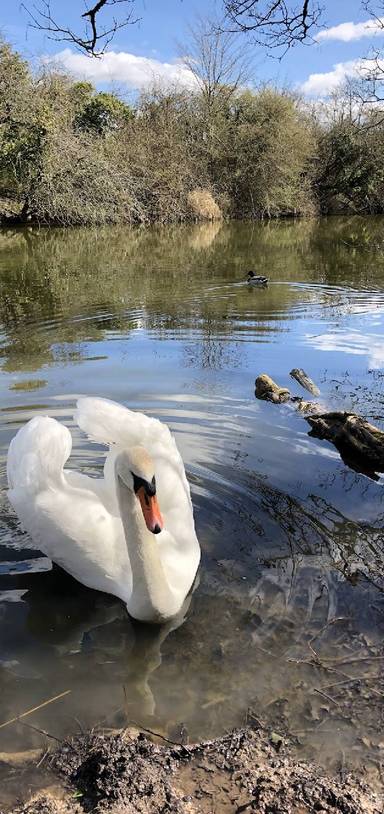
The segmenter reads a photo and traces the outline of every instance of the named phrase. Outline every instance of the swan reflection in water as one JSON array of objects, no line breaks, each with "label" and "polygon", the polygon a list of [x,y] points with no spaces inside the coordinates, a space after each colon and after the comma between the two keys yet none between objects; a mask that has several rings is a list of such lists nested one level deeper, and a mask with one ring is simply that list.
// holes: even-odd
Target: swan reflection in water
[{"label": "swan reflection in water", "polygon": [[[325,681],[319,665],[308,665],[308,642],[323,629],[315,648],[326,658],[338,658],[352,647],[354,656],[365,656],[365,636],[375,648],[382,641],[384,620],[382,595],[372,583],[370,569],[376,536],[372,527],[358,530],[323,500],[311,508],[251,476],[236,486],[217,473],[214,486],[197,467],[194,479],[194,498],[200,539],[204,541],[205,556],[198,587],[179,618],[161,627],[137,623],[128,617],[124,604],[106,595],[82,587],[57,567],[50,573],[13,576],[15,590],[29,588],[23,599],[28,621],[20,619],[21,637],[13,620],[7,653],[9,676],[31,673],[31,679],[12,686],[4,719],[66,689],[73,690],[66,700],[38,712],[32,722],[60,737],[77,729],[75,718],[84,726],[123,726],[133,721],[177,740],[181,723],[185,723],[191,738],[210,737],[243,722],[248,705],[260,716],[273,718],[278,702],[280,719],[293,730],[308,729],[308,747],[315,748],[314,726],[321,720],[323,699],[313,691]],[[332,750],[349,747],[356,740],[351,721],[347,732],[337,729],[339,740],[332,741]],[[25,730],[20,731],[20,749],[25,743]],[[327,747],[320,743],[319,754],[327,754]],[[239,540],[234,558],[233,539]],[[225,529],[221,524],[225,505]],[[259,525],[249,525],[256,516]],[[328,717],[340,711],[336,706]]]},{"label": "swan reflection in water", "polygon": [[[380,599],[371,583],[359,575],[357,586],[347,580],[341,570],[326,568],[323,555],[284,556],[256,568],[251,578],[244,579],[246,572],[239,560],[220,559],[218,569],[202,568],[199,590],[190,595],[180,617],[159,627],[130,620],[123,603],[109,596],[85,588],[56,566],[51,572],[14,576],[14,590],[27,590],[20,605],[28,618],[20,619],[21,638],[16,624],[6,650],[7,667],[2,672],[6,698],[8,673],[11,691],[4,719],[70,688],[71,694],[62,701],[35,713],[30,723],[60,738],[83,728],[124,726],[133,722],[178,740],[183,723],[192,738],[208,737],[242,723],[248,706],[258,715],[274,721],[276,716],[294,731],[308,729],[308,748],[333,761],[338,749],[352,746],[364,733],[361,725],[350,722],[337,730],[332,746],[317,725],[324,715],[324,701],[312,691],[325,680],[320,666],[308,665],[308,640],[320,633],[315,646],[322,656],[335,660],[353,647],[354,658],[365,654],[365,637],[369,635],[370,647],[379,645],[383,635],[383,614],[378,614]],[[7,729],[8,748],[40,745],[42,737],[18,724]],[[333,716],[341,714],[341,704],[327,712],[329,727]]]},{"label": "swan reflection in water", "polygon": [[[58,566],[53,566],[51,573],[31,574],[30,587],[23,595],[22,603],[28,617],[24,622],[28,643],[15,637],[13,645],[8,645],[2,664],[11,675],[31,679],[30,691],[36,693],[36,679],[41,680],[54,692],[54,688],[72,689],[73,699],[68,705],[84,724],[95,725],[95,710],[100,709],[100,719],[115,715],[120,706],[128,717],[142,716],[143,721],[156,714],[156,702],[149,683],[152,675],[162,663],[161,648],[168,636],[184,623],[191,601],[192,593],[187,597],[180,612],[175,618],[160,626],[137,622],[128,616],[124,604],[114,598],[82,587]],[[29,706],[24,697],[30,693],[25,689],[19,703],[20,708]]]}]

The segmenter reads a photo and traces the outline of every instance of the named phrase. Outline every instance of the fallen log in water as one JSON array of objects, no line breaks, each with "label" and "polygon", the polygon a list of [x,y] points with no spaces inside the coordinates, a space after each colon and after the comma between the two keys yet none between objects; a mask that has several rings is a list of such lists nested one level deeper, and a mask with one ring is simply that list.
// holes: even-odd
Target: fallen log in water
[{"label": "fallen log in water", "polygon": [[330,441],[335,445],[345,463],[357,471],[361,471],[377,479],[375,472],[384,472],[384,432],[367,421],[357,414],[344,412],[331,412],[307,416],[304,419],[312,426],[309,435]]},{"label": "fallen log in water", "polygon": [[303,369],[295,368],[290,371],[290,376],[296,380],[303,388],[309,391],[312,395],[316,396],[320,396],[320,391],[316,384],[312,380],[305,372]]},{"label": "fallen log in water", "polygon": [[299,397],[291,395],[289,389],[280,387],[266,374],[261,374],[255,381],[255,397],[277,403],[290,402],[295,404],[301,412],[312,412],[303,416],[312,428],[308,435],[329,441],[334,444],[344,462],[355,471],[361,472],[378,481],[378,472],[384,472],[384,431],[376,427],[357,414],[345,412],[324,412],[324,408],[318,403],[305,401]]},{"label": "fallen log in water", "polygon": [[274,403],[282,403],[290,400],[291,395],[289,389],[280,387],[266,374],[260,374],[255,381],[255,394],[257,398],[270,401]]},{"label": "fallen log in water", "polygon": [[300,396],[291,396],[290,401],[295,404],[298,410],[303,413],[312,413],[310,414],[322,413],[324,410],[324,406],[316,402],[306,400]]}]

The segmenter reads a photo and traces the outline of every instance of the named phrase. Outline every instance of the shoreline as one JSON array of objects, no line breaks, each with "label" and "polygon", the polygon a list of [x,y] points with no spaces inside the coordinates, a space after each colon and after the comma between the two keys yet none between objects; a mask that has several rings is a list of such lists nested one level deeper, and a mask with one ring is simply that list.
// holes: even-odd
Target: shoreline
[{"label": "shoreline", "polygon": [[161,736],[152,736],[132,728],[105,733],[92,732],[65,741],[54,751],[43,753],[39,761],[34,757],[35,773],[44,759],[46,785],[28,799],[15,801],[12,807],[5,808],[1,814],[81,814],[85,812],[110,812],[114,814],[214,814],[238,814],[256,811],[260,814],[310,814],[315,811],[348,814],[378,814],[382,812],[384,799],[381,788],[371,789],[364,780],[363,771],[348,771],[341,767],[337,777],[306,760],[297,759],[289,742],[254,719],[252,726],[237,729],[216,739],[185,745],[174,743]]}]

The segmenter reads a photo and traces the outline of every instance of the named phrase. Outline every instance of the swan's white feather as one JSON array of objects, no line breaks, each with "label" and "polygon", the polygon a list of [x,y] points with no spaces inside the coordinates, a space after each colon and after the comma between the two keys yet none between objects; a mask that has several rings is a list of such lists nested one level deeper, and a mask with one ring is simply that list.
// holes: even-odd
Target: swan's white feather
[{"label": "swan's white feather", "polygon": [[160,422],[105,399],[81,398],[75,416],[81,428],[94,440],[110,445],[104,469],[104,478],[95,479],[63,468],[71,452],[71,435],[66,427],[50,417],[36,417],[19,430],[9,447],[7,466],[10,500],[23,525],[39,548],[50,558],[87,586],[111,593],[128,602],[132,591],[132,576],[124,531],[116,497],[114,462],[119,450],[140,444],[148,449],[155,465],[158,498],[166,526],[156,540],[168,581],[175,594],[185,597],[192,584],[199,562],[200,550],[195,534],[190,493],[182,460],[168,427]]},{"label": "swan's white feather", "polygon": [[153,445],[160,442],[166,446],[172,443],[172,437],[168,427],[159,421],[142,413],[136,412],[108,399],[96,397],[83,397],[78,400],[74,417],[79,426],[92,440],[109,445],[116,444],[124,447],[128,447],[140,444],[146,448],[150,445],[152,458],[153,456]]},{"label": "swan's white feather", "polygon": [[[64,472],[63,467],[71,451],[71,434],[67,428],[52,418],[37,416],[21,428],[10,444],[7,462],[9,489],[8,496],[19,517],[23,527],[27,530],[40,550],[84,584],[116,595],[125,600],[129,593],[131,576],[128,557],[121,520],[108,511],[102,498],[101,480],[93,479],[79,473]],[[116,590],[111,590],[112,582]]]},{"label": "swan's white feather", "polygon": [[80,428],[93,440],[111,446],[111,451],[107,458],[104,470],[106,481],[110,488],[110,492],[114,492],[114,460],[120,449],[142,444],[148,450],[155,464],[159,500],[164,512],[169,511],[175,506],[180,513],[180,485],[183,485],[184,493],[183,503],[188,502],[190,511],[183,516],[189,518],[193,525],[192,507],[189,486],[185,473],[183,462],[175,441],[168,427],[160,421],[129,409],[108,399],[89,397],[79,398],[74,417]]},{"label": "swan's white feather", "polygon": [[[158,500],[165,520],[165,529],[157,540],[170,583],[186,592],[185,587],[188,581],[188,574],[198,567],[200,552],[195,535],[190,489],[185,473],[184,465],[174,439],[168,427],[158,420],[127,408],[108,399],[89,397],[85,397],[78,400],[74,417],[79,426],[91,439],[111,446],[104,468],[105,481],[110,503],[114,506],[113,511],[118,511],[114,488],[114,461],[121,448],[142,445],[148,450],[155,464]],[[171,539],[168,529],[173,530]],[[191,539],[195,545],[190,544]]]},{"label": "swan's white feather", "polygon": [[[57,482],[60,478],[64,464],[70,455],[72,444],[71,434],[67,428],[50,417],[37,416],[21,428],[11,442],[9,447],[7,461],[7,475],[10,488],[23,486],[29,493],[38,492],[42,484]],[[23,467],[19,466],[23,461]]]}]

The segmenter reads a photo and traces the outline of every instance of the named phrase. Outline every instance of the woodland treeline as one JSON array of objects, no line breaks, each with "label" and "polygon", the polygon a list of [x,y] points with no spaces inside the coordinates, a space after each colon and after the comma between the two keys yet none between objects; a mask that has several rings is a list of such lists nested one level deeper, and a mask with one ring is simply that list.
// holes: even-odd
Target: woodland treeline
[{"label": "woodland treeline", "polygon": [[345,90],[336,95],[331,105],[311,108],[293,94],[268,87],[246,91],[241,81],[225,82],[203,73],[192,88],[153,86],[138,97],[133,106],[125,103],[115,93],[99,92],[88,82],[80,82],[58,70],[32,71],[27,62],[5,42],[0,43],[0,209],[3,220],[63,225],[115,223],[177,222],[193,218],[218,216],[218,207],[225,218],[273,218],[345,211],[352,213],[380,213],[384,211],[384,120],[379,111],[361,112]]}]

